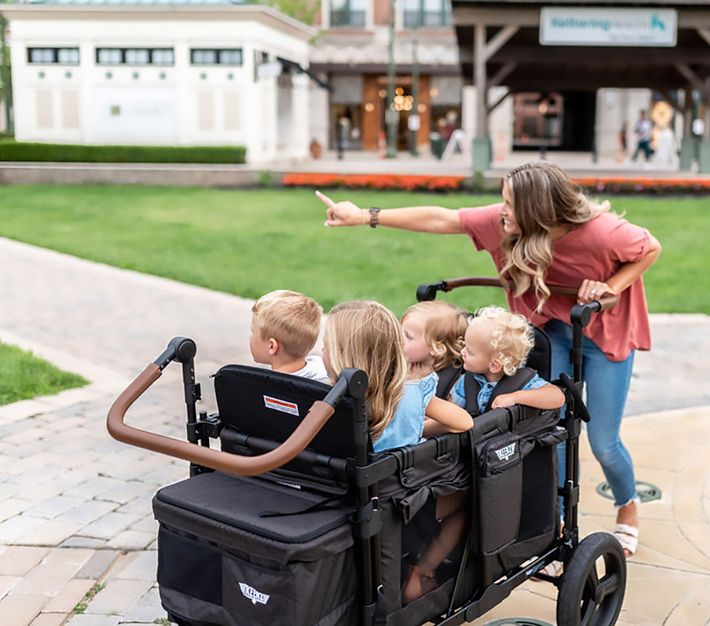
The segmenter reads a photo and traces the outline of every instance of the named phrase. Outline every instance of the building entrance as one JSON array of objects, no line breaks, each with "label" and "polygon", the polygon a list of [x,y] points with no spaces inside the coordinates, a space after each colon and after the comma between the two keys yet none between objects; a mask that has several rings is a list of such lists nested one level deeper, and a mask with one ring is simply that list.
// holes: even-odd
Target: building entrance
[{"label": "building entrance", "polygon": [[514,150],[537,150],[542,149],[572,151],[593,151],[593,147],[596,112],[596,92],[560,91],[562,92],[529,92],[519,93],[514,96],[513,145]]}]

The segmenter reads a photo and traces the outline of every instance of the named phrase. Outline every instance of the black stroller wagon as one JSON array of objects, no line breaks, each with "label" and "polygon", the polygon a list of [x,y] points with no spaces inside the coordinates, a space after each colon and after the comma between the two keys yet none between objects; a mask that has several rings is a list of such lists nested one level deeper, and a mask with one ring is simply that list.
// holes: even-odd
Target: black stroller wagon
[{"label": "black stroller wagon", "polygon": [[[183,626],[236,626],[274,624],[309,626],[415,625],[430,622],[447,626],[474,620],[504,600],[518,585],[533,577],[558,585],[557,622],[560,626],[614,624],[621,610],[627,569],[621,545],[608,533],[595,533],[580,541],[578,534],[578,443],[581,421],[589,419],[580,394],[582,329],[594,313],[611,302],[572,306],[574,381],[563,375],[559,382],[568,399],[562,423],[557,411],[540,411],[521,406],[492,410],[476,417],[469,433],[438,435],[419,444],[374,454],[369,440],[365,401],[367,376],[360,370],[345,370],[333,386],[247,366],[225,365],[214,375],[218,415],[197,414],[195,403],[201,398],[194,371],[195,343],[179,337],[124,390],[109,411],[108,430],[121,441],[190,461],[190,478],[160,489],[152,502],[158,525],[158,578],[162,603],[170,619]],[[171,361],[181,362],[187,409],[187,442],[124,425],[125,412],[158,378]],[[406,603],[401,590],[421,554],[446,523],[437,513],[437,502],[453,495],[464,503],[459,513],[466,517],[462,532],[421,595]],[[467,278],[420,286],[418,299],[433,299],[437,292],[470,285],[501,286],[497,279]],[[536,328],[536,346],[527,364],[549,379],[549,339]],[[556,448],[562,441],[567,449],[564,487],[559,487]],[[564,562],[564,574],[556,579],[540,571],[555,559]],[[209,448],[209,439],[220,438],[221,450]],[[564,525],[560,527],[559,497],[564,502]]]}]

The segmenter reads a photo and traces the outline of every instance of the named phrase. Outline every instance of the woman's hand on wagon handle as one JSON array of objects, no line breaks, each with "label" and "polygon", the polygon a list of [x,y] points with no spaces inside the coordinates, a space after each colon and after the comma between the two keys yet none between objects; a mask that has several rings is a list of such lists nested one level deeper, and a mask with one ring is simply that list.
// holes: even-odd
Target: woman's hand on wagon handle
[{"label": "woman's hand on wagon handle", "polygon": [[605,295],[618,295],[640,278],[643,273],[656,261],[662,250],[661,245],[656,238],[649,236],[649,242],[644,256],[636,261],[622,264],[615,274],[609,277],[606,282],[589,279],[584,280],[578,291],[578,300],[581,305],[601,298]]},{"label": "woman's hand on wagon handle", "polygon": [[589,279],[585,279],[580,286],[577,297],[579,304],[587,304],[594,301],[599,301],[604,295],[617,295],[615,291],[605,282],[601,281],[597,281]]}]

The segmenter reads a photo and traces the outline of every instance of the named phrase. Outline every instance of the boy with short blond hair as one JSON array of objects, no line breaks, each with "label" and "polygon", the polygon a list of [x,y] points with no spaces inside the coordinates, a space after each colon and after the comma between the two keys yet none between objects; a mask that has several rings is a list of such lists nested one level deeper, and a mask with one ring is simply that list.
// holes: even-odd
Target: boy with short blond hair
[{"label": "boy with short blond hair", "polygon": [[252,356],[256,363],[269,365],[275,371],[304,377],[329,384],[329,379],[321,357],[308,355],[315,345],[319,334],[322,314],[322,309],[316,301],[309,297],[297,292],[285,290],[277,290],[268,293],[257,300],[252,307],[252,321],[249,345]]}]

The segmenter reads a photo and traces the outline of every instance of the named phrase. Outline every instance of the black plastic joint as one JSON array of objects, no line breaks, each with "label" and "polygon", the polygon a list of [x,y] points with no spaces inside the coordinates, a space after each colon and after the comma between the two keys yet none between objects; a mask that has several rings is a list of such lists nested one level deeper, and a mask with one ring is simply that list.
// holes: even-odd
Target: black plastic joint
[{"label": "black plastic joint", "polygon": [[580,494],[579,486],[573,486],[571,481],[568,482],[564,489],[565,495],[567,499],[567,503],[566,506],[573,506],[579,504],[579,492]]},{"label": "black plastic joint", "polygon": [[195,422],[195,423],[186,423],[187,437],[188,441],[195,441],[199,440],[201,431],[199,423]]},{"label": "black plastic joint", "polygon": [[356,536],[362,539],[373,537],[381,532],[382,528],[382,521],[379,506],[379,498],[373,497],[367,504],[359,508],[351,515],[350,520],[354,525],[354,532]]},{"label": "black plastic joint", "polygon": [[451,451],[451,447],[449,444],[449,438],[444,436],[437,436],[435,437],[437,453],[436,454],[436,461],[442,463],[450,459]]},{"label": "black plastic joint", "polygon": [[222,429],[223,425],[218,415],[204,416],[197,423],[199,435],[215,439],[219,437]]},{"label": "black plastic joint", "polygon": [[396,460],[390,456],[386,456],[364,466],[356,466],[353,471],[355,481],[355,485],[359,488],[365,488],[373,485],[388,477],[394,473],[397,467]]}]

